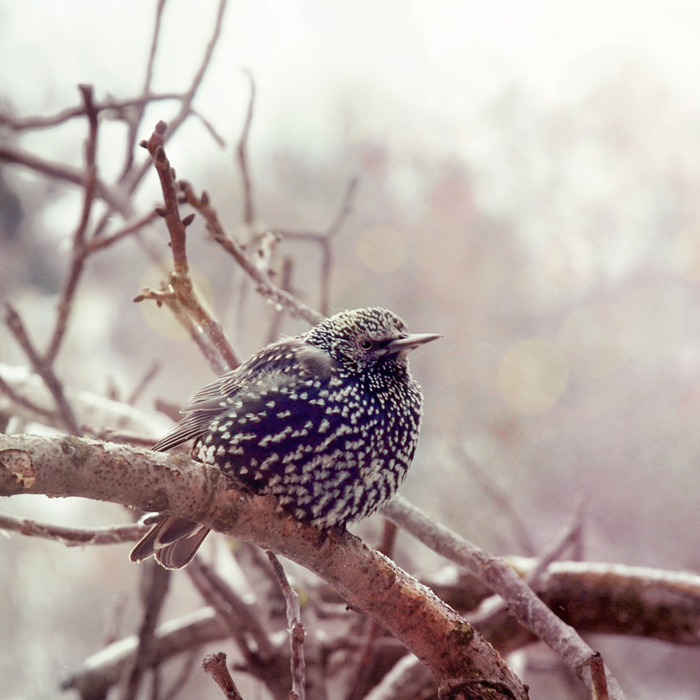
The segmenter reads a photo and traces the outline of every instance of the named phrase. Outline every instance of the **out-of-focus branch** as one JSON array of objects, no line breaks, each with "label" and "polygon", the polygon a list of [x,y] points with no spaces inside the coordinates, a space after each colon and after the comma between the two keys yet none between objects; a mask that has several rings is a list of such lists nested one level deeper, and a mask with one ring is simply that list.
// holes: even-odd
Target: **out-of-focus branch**
[{"label": "out-of-focus branch", "polygon": [[[700,575],[602,563],[565,561],[552,564],[536,586],[535,591],[550,608],[557,610],[564,620],[582,633],[637,635],[681,645],[700,646]],[[227,636],[220,619],[210,607],[165,624],[156,631],[157,646],[153,651],[156,664],[173,655]],[[466,613],[490,592],[473,576],[453,566],[441,573],[421,580],[433,589],[449,606]],[[100,685],[116,681],[124,656],[134,652],[136,644],[134,636],[113,643],[86,661],[83,669],[75,673],[67,682],[77,689],[82,683]],[[504,612],[499,620],[490,620],[487,627],[479,627],[481,631],[503,656],[537,640],[532,633],[519,626]],[[412,686],[420,680],[431,683],[425,674],[425,668],[413,657],[407,655],[381,684],[381,688]],[[537,559],[514,557],[506,560],[520,576],[527,577],[539,563]],[[338,595],[324,584],[311,592],[315,599]],[[368,696],[375,699],[412,697],[409,692],[392,695],[379,695],[379,688]],[[413,659],[424,672],[419,672],[407,659]],[[630,619],[630,610],[636,611],[636,618]]]},{"label": "out-of-focus branch", "polygon": [[[137,432],[154,442],[156,438],[164,433],[168,426],[166,422],[127,404],[109,399],[100,395],[84,391],[77,391],[69,387],[63,387],[63,391],[81,426],[86,426],[92,432],[110,429]],[[39,375],[31,372],[25,367],[16,367],[0,363],[0,411],[12,413],[28,420],[39,422],[47,426],[64,429],[64,423],[56,413],[48,408],[51,398]]]},{"label": "out-of-focus branch", "polygon": [[325,317],[330,311],[330,288],[333,262],[331,241],[340,230],[352,211],[352,205],[358,184],[358,178],[353,178],[350,182],[335,218],[328,228],[324,232],[304,231],[289,231],[276,228],[274,232],[291,240],[310,241],[320,247],[322,257],[320,279],[320,310]]},{"label": "out-of-focus branch", "polygon": [[58,353],[64,337],[72,308],[72,304],[85,264],[87,253],[85,246],[85,237],[94,200],[97,180],[96,152],[97,148],[98,124],[97,112],[94,107],[92,86],[81,85],[80,89],[83,99],[89,126],[89,131],[85,149],[84,191],[81,218],[73,237],[71,266],[58,305],[58,312],[53,333],[44,357],[46,365],[52,365]]},{"label": "out-of-focus branch", "polygon": [[[21,165],[35,171],[43,174],[52,179],[68,182],[82,187],[84,183],[84,171],[64,164],[53,162],[4,143],[0,143],[0,160]],[[108,186],[105,182],[97,178],[95,185],[95,195],[106,202],[112,210],[116,211],[126,218],[132,216],[132,208],[128,200],[117,190]]]},{"label": "out-of-focus branch", "polygon": [[[245,603],[231,587],[210,567],[202,563],[197,557],[186,570],[192,582],[207,603],[216,611],[219,618],[227,628],[231,637],[236,643],[245,661],[248,671],[266,684],[275,697],[285,696],[289,675],[285,656],[271,640],[261,622],[254,606]],[[255,642],[252,646],[249,642],[250,638]]]},{"label": "out-of-focus branch", "polygon": [[201,213],[205,220],[207,229],[214,239],[218,243],[232,256],[243,270],[256,284],[258,292],[272,303],[286,308],[293,317],[301,318],[314,325],[323,320],[323,314],[300,302],[289,293],[273,284],[248,257],[245,251],[237,241],[227,235],[219,220],[215,209],[211,204],[207,193],[203,192],[201,197],[197,197],[192,186],[187,181],[180,181],[180,187],[188,203],[194,208]]},{"label": "out-of-focus branch", "polygon": [[36,537],[53,540],[68,546],[119,544],[127,542],[134,542],[144,535],[149,528],[143,525],[128,525],[89,529],[64,527],[37,522],[29,519],[0,514],[0,529],[7,531],[13,531],[26,536]]},{"label": "out-of-focus branch", "polygon": [[[194,99],[209,66],[216,46],[220,37],[227,0],[220,0],[212,34],[199,67],[187,91],[179,95],[180,108],[177,114],[169,123],[169,129],[165,139],[169,140],[184,122],[193,112],[192,106]],[[130,188],[134,188],[142,181],[149,169],[151,163],[145,162],[138,168],[133,170],[125,180]]]},{"label": "out-of-focus branch", "polygon": [[6,308],[5,322],[26,355],[35,371],[42,379],[55,401],[57,412],[66,430],[75,435],[81,434],[81,430],[73,411],[65,396],[62,384],[55,373],[51,364],[42,357],[34,346],[27,333],[20,316],[11,305],[7,303]]},{"label": "out-of-focus branch", "polygon": [[148,669],[151,650],[155,644],[155,634],[157,622],[166,599],[172,572],[161,567],[154,561],[148,561],[142,568],[142,593],[143,613],[136,652],[131,660],[130,667],[123,680],[123,691],[121,695],[121,700],[134,700],[137,696],[141,682]]},{"label": "out-of-focus branch", "polygon": [[[154,642],[149,652],[148,660],[151,667],[157,666],[168,659],[204,644],[225,639],[228,635],[228,631],[212,608],[207,607],[178,619],[169,621],[158,627],[154,634]],[[97,698],[106,696],[109,689],[118,683],[127,664],[131,662],[138,645],[138,636],[132,635],[106,647],[87,659],[83,667],[65,679],[61,684],[62,690],[77,690],[82,698]]]},{"label": "out-of-focus branch", "polygon": [[[134,106],[134,113],[125,113],[128,131],[125,147],[125,162],[118,182],[122,183],[127,178],[133,166],[136,144],[140,127],[142,123],[147,103],[143,102]],[[167,0],[157,0],[156,12],[149,56],[146,68],[143,88],[140,95],[145,96],[150,93],[153,76],[153,72],[161,31],[163,13]]]},{"label": "out-of-focus branch", "polygon": [[237,149],[237,156],[242,179],[244,204],[244,222],[248,227],[252,227],[255,217],[254,203],[253,199],[252,184],[250,176],[248,158],[248,140],[254,114],[254,109],[256,92],[255,83],[252,74],[247,69],[243,69],[250,82],[250,95],[247,114],[238,144]]},{"label": "out-of-focus branch", "polygon": [[161,511],[190,519],[283,555],[313,571],[335,588],[351,607],[367,613],[404,644],[435,674],[445,698],[457,698],[459,693],[481,697],[488,686],[490,697],[526,700],[527,690],[482,637],[460,616],[393,563],[350,534],[332,529],[323,533],[280,512],[273,496],[247,496],[235,489],[220,471],[179,455],[169,455],[85,439],[56,436],[0,436],[0,495],[40,493],[55,496],[75,496],[115,502],[149,511]]}]

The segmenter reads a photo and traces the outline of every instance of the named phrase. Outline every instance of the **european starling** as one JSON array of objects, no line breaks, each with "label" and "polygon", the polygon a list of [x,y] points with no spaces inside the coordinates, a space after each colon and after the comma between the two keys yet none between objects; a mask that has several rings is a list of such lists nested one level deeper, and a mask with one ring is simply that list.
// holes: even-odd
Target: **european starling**
[{"label": "european starling", "polygon": [[[152,448],[162,452],[193,438],[192,458],[217,467],[237,486],[259,494],[274,494],[281,508],[299,520],[324,530],[365,518],[388,503],[403,481],[414,455],[420,427],[423,400],[419,386],[410,375],[406,356],[410,351],[441,336],[433,334],[409,335],[402,319],[382,307],[340,312],[303,334],[266,346],[242,365],[199,391],[183,411],[187,416]],[[197,523],[172,516],[159,521],[132,550],[131,559],[138,562],[152,554],[165,568],[181,568],[191,560],[209,529]]]}]

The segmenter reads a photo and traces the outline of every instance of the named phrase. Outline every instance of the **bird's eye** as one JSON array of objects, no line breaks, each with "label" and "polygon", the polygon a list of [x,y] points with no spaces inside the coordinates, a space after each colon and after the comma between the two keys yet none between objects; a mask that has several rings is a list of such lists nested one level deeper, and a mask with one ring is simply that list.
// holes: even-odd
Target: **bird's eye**
[{"label": "bird's eye", "polygon": [[370,350],[373,346],[373,342],[369,339],[365,339],[360,342],[360,347],[365,350]]}]

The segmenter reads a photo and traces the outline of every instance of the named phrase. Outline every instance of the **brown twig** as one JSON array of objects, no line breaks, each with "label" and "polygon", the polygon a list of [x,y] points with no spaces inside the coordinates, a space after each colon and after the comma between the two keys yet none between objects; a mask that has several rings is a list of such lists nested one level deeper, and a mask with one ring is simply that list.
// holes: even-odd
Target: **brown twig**
[{"label": "brown twig", "polygon": [[134,388],[126,400],[127,405],[135,405],[149,384],[156,376],[160,369],[160,364],[158,361],[154,361],[150,368]]},{"label": "brown twig", "polygon": [[41,523],[25,518],[19,518],[8,515],[0,514],[0,529],[7,531],[13,531],[26,536],[37,537],[57,541],[67,546],[101,545],[118,544],[137,541],[149,529],[143,525],[128,525],[89,529],[64,527]]},{"label": "brown twig", "polygon": [[[84,170],[67,165],[53,162],[4,143],[0,143],[0,160],[20,165],[41,173],[52,179],[67,182],[80,186],[84,186]],[[132,216],[132,208],[127,198],[120,192],[104,183],[101,179],[97,178],[95,185],[95,195],[104,200],[112,211],[116,211],[126,217]]]},{"label": "brown twig", "polygon": [[301,621],[300,600],[298,595],[290,585],[280,561],[272,551],[268,551],[267,554],[280,585],[286,604],[288,629],[290,640],[290,653],[292,684],[292,689],[289,694],[290,700],[306,700],[306,689],[304,647],[305,630]]},{"label": "brown twig", "polygon": [[241,245],[234,239],[228,236],[222,226],[206,192],[203,192],[201,197],[197,197],[191,184],[185,181],[180,181],[180,188],[188,203],[194,208],[201,213],[206,222],[207,229],[215,241],[221,245],[236,261],[239,265],[257,285],[257,291],[275,305],[286,308],[293,317],[301,318],[314,325],[322,321],[325,316],[312,308],[300,302],[289,293],[273,284],[256,266],[250,259]]},{"label": "brown twig", "polygon": [[[216,610],[220,619],[228,629],[231,637],[236,643],[245,661],[247,671],[262,681],[268,686],[276,698],[284,694],[288,676],[282,663],[283,657],[277,647],[272,643],[260,621],[253,606],[246,604],[212,568],[202,563],[198,557],[185,569],[195,587],[209,605]],[[255,640],[252,645],[250,639]]]},{"label": "brown twig", "polygon": [[0,376],[0,392],[4,393],[12,402],[26,409],[30,412],[34,414],[39,418],[51,422],[55,420],[55,413],[44,408],[27,399],[19,394],[6,382],[4,378]]},{"label": "brown twig", "polygon": [[196,558],[187,570],[198,590],[206,592],[205,598],[209,604],[222,612],[225,620],[231,623],[230,627],[236,634],[240,634],[248,651],[251,651],[244,637],[249,636],[255,641],[255,649],[256,660],[260,660],[264,664],[278,657],[279,653],[275,644],[271,642],[267,632],[260,622],[258,614],[254,606],[244,602],[238,595],[216,572],[213,568],[203,563],[200,558]]},{"label": "brown twig", "polygon": [[20,316],[10,304],[6,304],[5,322],[29,360],[34,370],[42,379],[52,395],[59,415],[66,429],[72,434],[77,435],[82,433],[73,411],[65,396],[62,384],[56,375],[51,364],[46,362],[44,358],[40,356],[29,337]]},{"label": "brown twig", "polygon": [[96,152],[97,146],[98,125],[97,114],[93,102],[93,91],[91,86],[80,85],[79,88],[83,98],[89,125],[89,132],[85,148],[85,165],[83,207],[80,221],[73,236],[72,255],[70,270],[64,286],[58,306],[58,312],[52,337],[49,343],[45,356],[46,365],[52,365],[58,353],[64,338],[72,308],[72,304],[83,271],[86,258],[85,237],[94,200],[97,180]]},{"label": "brown twig", "polygon": [[330,312],[330,290],[333,260],[331,243],[352,211],[352,204],[358,184],[358,178],[353,178],[348,185],[343,199],[334,220],[324,232],[304,231],[291,231],[275,229],[275,233],[291,240],[308,241],[318,245],[321,251],[320,292],[319,306],[322,314],[326,317]]},{"label": "brown twig", "polygon": [[94,237],[86,244],[85,251],[87,255],[110,246],[128,236],[138,232],[142,228],[150,224],[155,220],[159,218],[155,211],[151,211],[146,214],[141,216],[109,235]]},{"label": "brown twig", "polygon": [[477,482],[478,487],[503,513],[507,517],[516,540],[523,553],[528,556],[534,556],[537,551],[527,525],[520,516],[514,506],[509,493],[500,487],[487,471],[483,469],[479,463],[468,455],[462,446],[452,445],[452,454],[465,471]]},{"label": "brown twig", "polygon": [[243,128],[237,146],[237,156],[242,179],[244,206],[244,222],[248,227],[252,227],[255,217],[252,186],[249,169],[248,158],[248,140],[254,114],[254,110],[256,91],[255,82],[252,73],[246,69],[242,69],[250,81],[250,95],[247,113]]},{"label": "brown twig", "polygon": [[141,681],[149,666],[149,660],[154,643],[154,636],[158,619],[166,598],[169,586],[171,571],[164,569],[153,561],[149,561],[144,566],[142,573],[143,618],[140,630],[137,650],[130,665],[126,670],[123,682],[123,691],[121,695],[121,700],[132,700],[136,698]]},{"label": "brown twig", "polygon": [[205,657],[202,663],[202,667],[214,680],[219,686],[226,696],[227,700],[243,700],[229,672],[226,661],[226,653],[219,652]]},{"label": "brown twig", "polygon": [[240,363],[220,324],[214,320],[198,299],[189,271],[186,247],[186,226],[188,222],[182,219],[179,211],[177,185],[174,172],[164,150],[165,137],[168,127],[165,122],[160,121],[146,144],[151,155],[160,179],[165,205],[164,210],[155,210],[162,214],[170,234],[174,268],[170,276],[169,284],[179,305],[183,307],[210,340],[223,359],[228,369],[235,369]]},{"label": "brown twig", "polygon": [[[169,129],[166,135],[166,141],[172,137],[188,117],[193,113],[192,106],[193,101],[205,75],[211,61],[214,50],[221,34],[223,19],[228,0],[220,0],[217,11],[213,32],[199,67],[187,91],[179,96],[180,106],[178,113],[169,123]],[[150,164],[146,162],[131,173],[131,175],[123,181],[131,188],[135,188],[142,181],[149,169]]]},{"label": "brown twig", "polygon": [[[86,115],[84,103],[73,107],[67,108],[54,115],[48,116],[39,116],[19,117],[6,110],[0,110],[0,124],[14,131],[32,131],[56,127],[73,119],[82,117]],[[114,112],[117,117],[123,115],[126,111],[135,107],[142,107],[154,102],[182,100],[182,93],[147,93],[135,98],[117,99],[110,97],[101,102],[95,103],[95,109],[99,112]]]},{"label": "brown twig", "polygon": [[[139,130],[144,116],[147,103],[143,102],[135,106],[135,112],[127,115],[126,119],[128,130],[125,152],[125,160],[121,175],[118,180],[121,184],[127,178],[133,166],[135,150]],[[141,96],[149,95],[153,77],[153,70],[160,37],[163,13],[167,0],[158,0],[150,49]]]}]

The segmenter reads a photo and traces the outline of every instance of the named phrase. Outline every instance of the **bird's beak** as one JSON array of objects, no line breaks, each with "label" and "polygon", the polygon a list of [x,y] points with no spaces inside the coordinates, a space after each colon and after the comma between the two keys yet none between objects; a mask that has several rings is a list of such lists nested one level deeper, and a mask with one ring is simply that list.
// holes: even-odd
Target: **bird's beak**
[{"label": "bird's beak", "polygon": [[407,336],[393,340],[384,347],[387,354],[400,354],[403,358],[411,351],[424,344],[442,337],[440,334],[409,334]]}]

